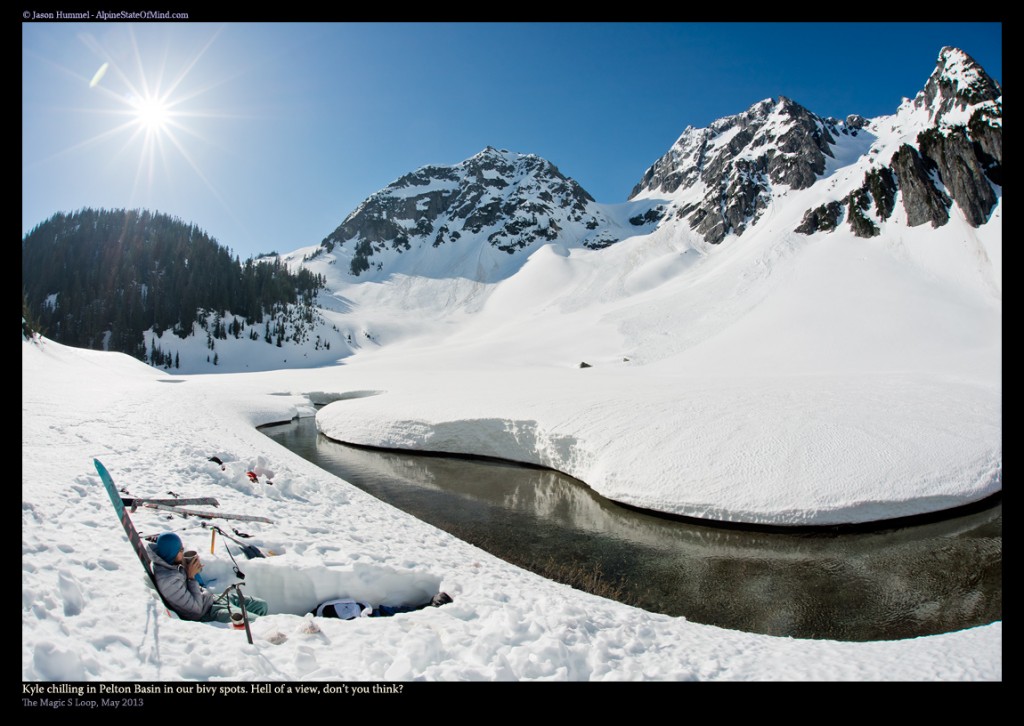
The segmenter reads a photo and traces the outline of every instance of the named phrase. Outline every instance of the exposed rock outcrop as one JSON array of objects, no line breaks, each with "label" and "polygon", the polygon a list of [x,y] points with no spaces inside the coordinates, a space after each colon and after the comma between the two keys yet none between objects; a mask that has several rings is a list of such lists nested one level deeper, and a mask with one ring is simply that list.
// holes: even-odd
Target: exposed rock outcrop
[{"label": "exposed rock outcrop", "polygon": [[976,227],[987,221],[990,212],[998,201],[985,172],[982,161],[978,156],[965,127],[956,127],[945,133],[935,130],[930,130],[919,135],[918,140],[920,152],[936,166],[939,176],[947,191],[963,212],[969,223]]},{"label": "exposed rock outcrop", "polygon": [[800,226],[795,231],[804,234],[809,235],[819,231],[833,231],[842,220],[843,212],[843,205],[837,200],[807,211]]},{"label": "exposed rock outcrop", "polygon": [[848,211],[848,218],[852,229],[855,235],[866,238],[877,236],[880,232],[879,227],[873,223],[866,213],[871,207],[871,196],[865,189],[858,189],[851,193],[846,199]]},{"label": "exposed rock outcrop", "polygon": [[880,222],[890,218],[895,208],[896,192],[897,192],[896,179],[890,167],[881,167],[870,171],[865,174],[863,189],[869,194],[873,202],[876,216]]},{"label": "exposed rock outcrop", "polygon": [[930,222],[933,227],[944,225],[949,219],[948,207],[952,204],[950,198],[937,187],[930,167],[914,147],[905,144],[892,156],[891,165],[902,194],[903,205],[906,212],[908,225],[913,227]]}]

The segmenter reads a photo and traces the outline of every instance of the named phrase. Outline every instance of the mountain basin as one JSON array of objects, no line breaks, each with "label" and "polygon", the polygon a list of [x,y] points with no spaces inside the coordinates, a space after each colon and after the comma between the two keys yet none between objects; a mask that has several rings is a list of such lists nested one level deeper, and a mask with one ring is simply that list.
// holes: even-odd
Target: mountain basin
[{"label": "mountain basin", "polygon": [[781,636],[852,641],[892,640],[943,633],[1002,620],[1002,506],[1000,497],[944,514],[848,528],[772,528],[728,525],[666,516],[625,507],[598,495],[577,479],[546,469],[496,461],[355,447],[331,440],[318,432],[314,418],[310,417],[261,428],[262,432],[299,455],[378,498],[507,561],[579,589],[652,611],[735,630]]}]

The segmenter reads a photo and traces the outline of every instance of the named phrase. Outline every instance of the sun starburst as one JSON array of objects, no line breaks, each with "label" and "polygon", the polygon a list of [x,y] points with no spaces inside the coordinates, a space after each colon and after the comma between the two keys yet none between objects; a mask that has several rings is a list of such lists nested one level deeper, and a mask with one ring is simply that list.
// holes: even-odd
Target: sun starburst
[{"label": "sun starburst", "polygon": [[133,179],[130,205],[166,205],[167,194],[195,181],[188,176],[196,175],[212,196],[227,206],[203,168],[209,152],[217,144],[204,134],[211,129],[210,122],[232,115],[196,106],[219,84],[211,76],[217,69],[203,59],[220,33],[216,31],[189,50],[180,50],[168,39],[165,44],[159,43],[159,36],[146,29],[147,36],[140,42],[133,27],[128,25],[114,43],[107,35],[102,41],[90,33],[78,37],[101,60],[91,77],[68,71],[84,80],[93,96],[92,107],[79,110],[92,114],[109,115],[118,122],[63,150],[60,155],[84,150],[89,147],[111,146],[106,156],[112,168],[126,162],[135,168],[125,177]]},{"label": "sun starburst", "polygon": [[137,122],[147,134],[158,134],[168,131],[172,118],[173,113],[167,99],[152,95],[150,96],[136,97],[129,102],[134,110]]}]

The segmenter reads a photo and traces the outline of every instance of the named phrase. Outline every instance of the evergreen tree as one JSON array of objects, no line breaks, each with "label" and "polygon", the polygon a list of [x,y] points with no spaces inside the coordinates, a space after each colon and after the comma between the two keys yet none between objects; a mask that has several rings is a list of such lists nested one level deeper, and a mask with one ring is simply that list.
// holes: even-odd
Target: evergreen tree
[{"label": "evergreen tree", "polygon": [[[183,340],[193,333],[194,320],[209,330],[205,310],[216,316],[211,337],[227,338],[223,317],[230,312],[243,314],[248,322],[264,319],[264,311],[314,300],[325,280],[303,268],[292,274],[277,258],[260,262],[240,260],[197,227],[168,216],[137,210],[105,210],[83,209],[69,214],[59,213],[34,228],[22,240],[23,316],[29,327],[67,345],[118,350],[158,366],[164,361],[157,345],[147,346],[143,333],[151,329],[157,338],[168,328]],[[241,325],[232,321],[234,336],[240,337]],[[264,339],[272,341],[268,322]]]}]

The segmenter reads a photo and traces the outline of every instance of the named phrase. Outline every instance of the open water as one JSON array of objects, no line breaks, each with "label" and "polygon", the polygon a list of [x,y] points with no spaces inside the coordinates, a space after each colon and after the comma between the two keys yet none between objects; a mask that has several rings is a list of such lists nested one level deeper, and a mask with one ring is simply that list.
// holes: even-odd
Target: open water
[{"label": "open water", "polygon": [[747,528],[671,518],[626,508],[596,494],[580,481],[553,471],[493,461],[368,449],[341,444],[319,434],[311,417],[261,430],[289,449],[378,498],[499,557],[556,580],[645,609],[735,630],[781,636],[858,641],[898,639],[952,631],[1002,620],[1002,504],[997,500],[935,520],[903,522],[852,531]]}]

